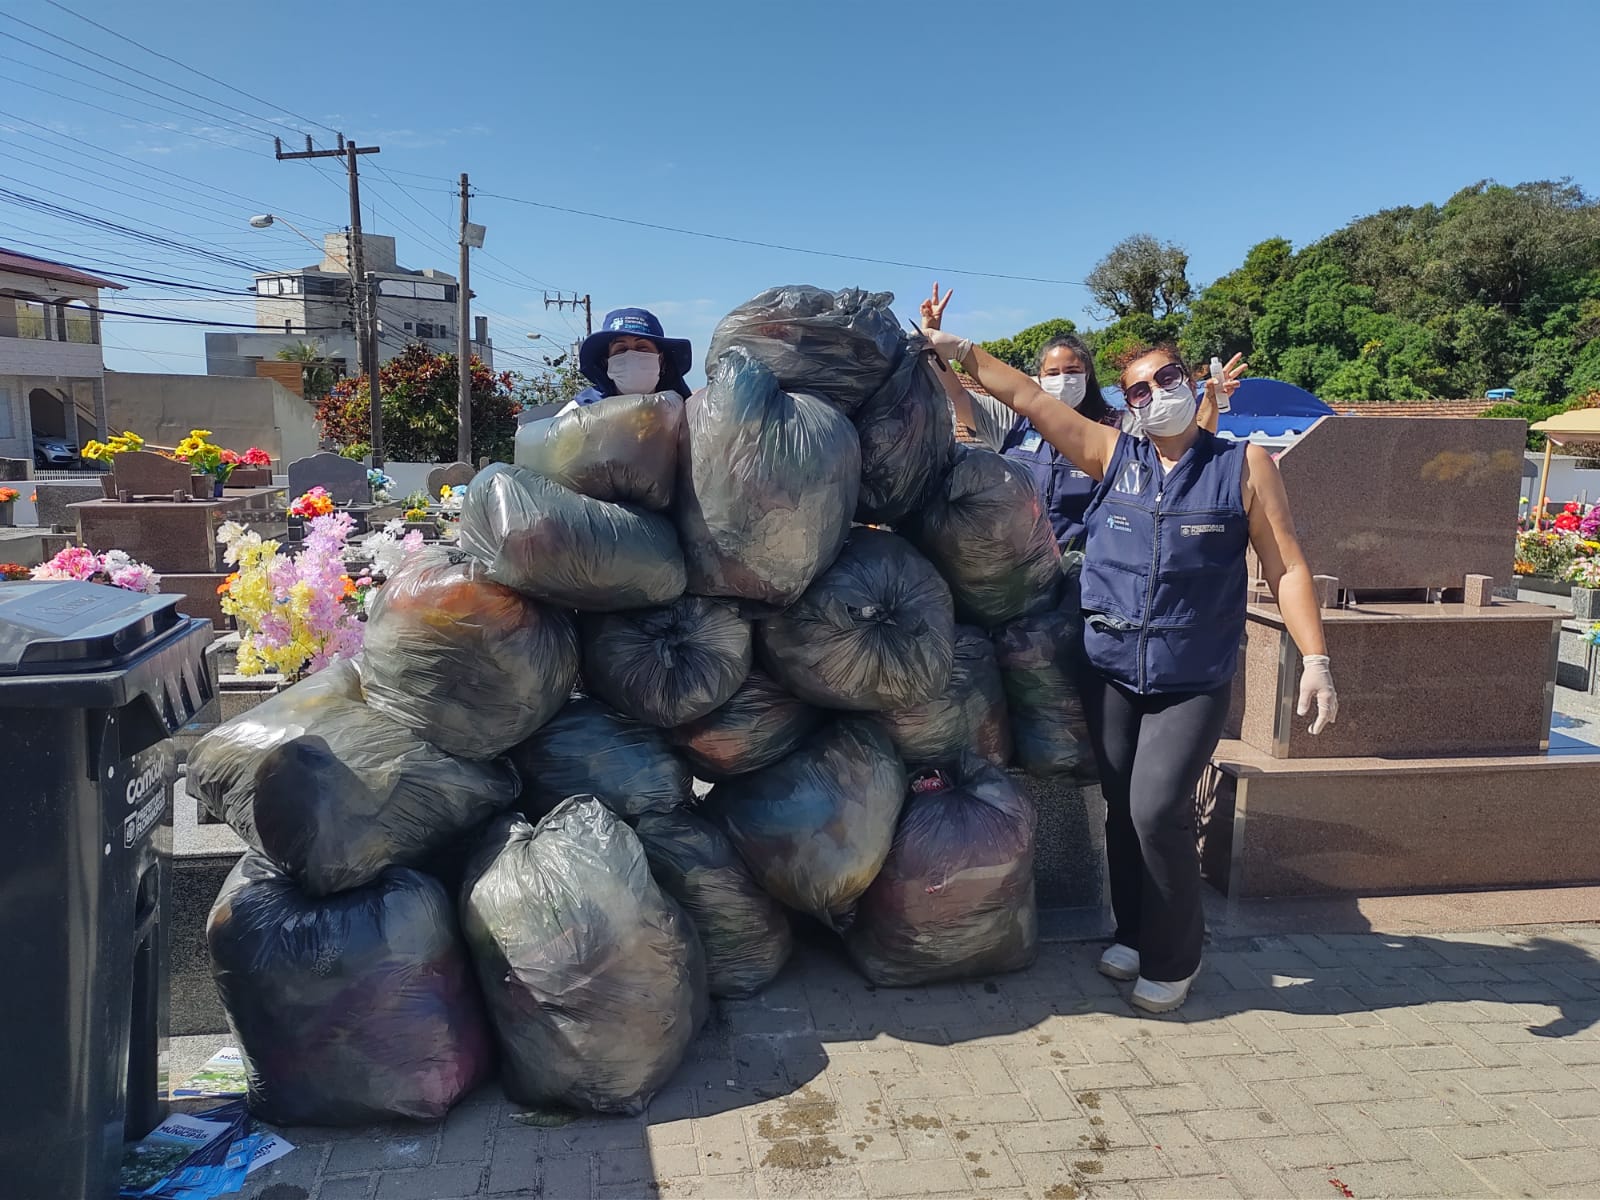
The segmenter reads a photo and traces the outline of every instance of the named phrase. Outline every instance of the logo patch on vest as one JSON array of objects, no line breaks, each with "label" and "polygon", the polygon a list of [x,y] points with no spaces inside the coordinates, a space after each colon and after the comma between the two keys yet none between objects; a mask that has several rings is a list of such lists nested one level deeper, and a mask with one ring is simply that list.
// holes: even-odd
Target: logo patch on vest
[{"label": "logo patch on vest", "polygon": [[1019,447],[1021,451],[1029,453],[1036,452],[1042,444],[1042,436],[1036,431],[1029,431],[1021,440]]},{"label": "logo patch on vest", "polygon": [[1181,536],[1192,537],[1215,533],[1226,533],[1226,524],[1218,523],[1208,523],[1206,524],[1185,524],[1180,527]]},{"label": "logo patch on vest", "polygon": [[1132,528],[1131,524],[1127,518],[1119,514],[1113,513],[1106,517],[1106,526],[1109,530],[1117,532],[1129,532]]},{"label": "logo patch on vest", "polygon": [[1146,468],[1140,462],[1127,462],[1112,489],[1120,493],[1139,495],[1144,491],[1146,479]]}]

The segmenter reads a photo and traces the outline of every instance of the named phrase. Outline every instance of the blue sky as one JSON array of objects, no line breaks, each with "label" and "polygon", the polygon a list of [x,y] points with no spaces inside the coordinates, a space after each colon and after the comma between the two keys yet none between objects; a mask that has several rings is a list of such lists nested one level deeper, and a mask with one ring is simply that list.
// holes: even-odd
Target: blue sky
[{"label": "blue sky", "polygon": [[[469,171],[488,238],[473,284],[506,368],[574,334],[573,314],[544,309],[542,288],[592,293],[596,310],[642,303],[701,352],[719,315],[768,285],[801,282],[894,291],[908,316],[936,273],[720,242],[514,203],[503,196],[741,238],[933,266],[957,294],[948,325],[974,337],[999,336],[1054,315],[1094,324],[1081,286],[979,277],[958,271],[1078,281],[1118,238],[1140,231],[1187,246],[1196,284],[1232,269],[1254,242],[1278,234],[1300,245],[1380,207],[1440,200],[1482,177],[1509,183],[1564,175],[1598,188],[1592,100],[1571,51],[1600,42],[1600,6],[1587,0],[1187,3],[678,3],[319,3],[285,0],[267,7],[152,0],[137,4],[0,2],[0,147],[6,187],[190,246],[183,251],[22,208],[0,197],[0,245],[165,279],[247,288],[249,271],[192,253],[194,247],[267,268],[301,265],[316,257],[288,231],[248,229],[252,212],[278,211],[314,235],[348,222],[341,171],[272,158],[270,135],[307,127],[326,146],[330,127],[383,150],[362,162],[367,229],[397,236],[402,263],[454,271],[455,177]],[[107,330],[107,365],[126,370],[204,371],[202,329],[111,318]],[[252,322],[252,303],[148,285],[106,303],[143,312]],[[75,12],[262,99],[248,98],[89,25]]]}]

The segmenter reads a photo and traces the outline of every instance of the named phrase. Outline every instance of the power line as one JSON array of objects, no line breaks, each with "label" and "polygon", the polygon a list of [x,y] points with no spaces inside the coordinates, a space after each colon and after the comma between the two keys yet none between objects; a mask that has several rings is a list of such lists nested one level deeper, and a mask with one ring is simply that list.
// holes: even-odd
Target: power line
[{"label": "power line", "polygon": [[[215,111],[201,108],[126,79],[115,76],[108,76],[104,70],[58,51],[54,51],[37,43],[13,34],[10,39],[20,44],[27,46],[55,59],[69,63],[86,71],[98,78],[109,78],[122,85],[171,104],[175,104],[197,116],[245,131],[256,137],[271,135],[262,130],[253,127],[226,115]],[[77,46],[77,44],[40,28],[9,14],[0,13],[0,16],[64,41],[69,45]],[[78,86],[85,86],[97,91],[106,91],[106,89],[78,80],[68,80]],[[121,96],[128,101],[135,97]],[[116,60],[108,59],[107,60],[116,64]],[[43,70],[42,68],[31,67],[35,70]],[[173,112],[172,108],[163,111]],[[185,118],[192,120],[192,115]]]},{"label": "power line", "polygon": [[[0,13],[5,18],[34,31],[171,89],[210,102],[221,103],[214,98],[189,89],[74,41],[64,36],[8,13]],[[223,121],[256,134],[261,132],[223,114],[203,109],[152,90],[129,80],[118,78],[117,82],[161,99],[179,104],[209,118]],[[102,69],[12,35],[14,40],[99,75],[106,75]],[[260,118],[234,106],[226,106],[243,117],[276,127],[301,137],[304,131],[269,118]]]},{"label": "power line", "polygon": [[732,244],[922,271],[934,274],[974,277],[1064,286],[1087,287],[1082,281],[1026,276],[934,266],[789,245],[689,229],[595,212],[480,190],[480,196],[561,213]]},{"label": "power line", "polygon": [[46,0],[52,7],[76,17],[94,27],[169,63],[183,68],[198,76],[254,101],[285,112],[305,124],[319,127],[334,135],[339,132],[328,125],[303,116],[227,82],[209,75],[190,64],[179,60],[153,49],[124,34],[118,32],[54,0]]},{"label": "power line", "polygon": [[[0,186],[0,198],[31,210],[66,219],[125,235],[147,243],[190,253],[253,273],[268,273],[255,264],[244,260],[87,214]],[[173,234],[180,231],[167,229]],[[165,227],[153,226],[158,230]]]},{"label": "power line", "polygon": [[286,331],[278,326],[208,321],[204,319],[167,316],[113,309],[102,308],[98,310],[102,315],[122,317],[148,321],[207,326],[223,328],[253,330],[261,332],[288,333],[292,336],[300,334],[345,332],[339,326],[319,327],[310,327],[295,331]]},{"label": "power line", "polygon": [[[103,159],[108,156],[120,159],[138,169],[138,173],[152,179],[159,175],[166,176],[190,187],[203,189],[221,197],[229,197],[244,201],[255,210],[267,209],[314,224],[323,224],[322,218],[280,206],[268,205],[253,197],[208,183],[140,160],[69,134],[58,131],[45,124],[0,109],[0,117],[8,121],[19,121],[42,131],[50,137],[20,129],[11,129],[14,133],[53,145],[57,140],[64,139],[99,154]],[[126,172],[130,167],[120,167]]]}]

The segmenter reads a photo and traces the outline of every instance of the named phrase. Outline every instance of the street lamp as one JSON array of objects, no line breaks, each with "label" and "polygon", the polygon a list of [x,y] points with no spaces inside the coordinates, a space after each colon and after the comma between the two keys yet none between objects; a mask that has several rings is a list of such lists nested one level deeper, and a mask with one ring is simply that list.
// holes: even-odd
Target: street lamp
[{"label": "street lamp", "polygon": [[534,332],[530,332],[525,335],[530,340],[539,340],[544,336],[540,333]]}]

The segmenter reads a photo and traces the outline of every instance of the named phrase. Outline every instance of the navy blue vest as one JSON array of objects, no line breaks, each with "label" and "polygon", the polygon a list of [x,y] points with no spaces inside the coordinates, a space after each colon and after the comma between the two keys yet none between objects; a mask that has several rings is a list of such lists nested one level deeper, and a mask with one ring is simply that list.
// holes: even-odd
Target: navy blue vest
[{"label": "navy blue vest", "polygon": [[1001,454],[1026,469],[1043,501],[1058,543],[1063,548],[1081,548],[1084,531],[1084,513],[1096,488],[1096,481],[1065,458],[1024,418],[1018,418],[1002,443]]},{"label": "navy blue vest", "polygon": [[1107,473],[1086,512],[1086,553],[1081,575],[1082,605],[1085,616],[1084,651],[1090,663],[1109,678],[1140,694],[1203,691],[1220,687],[1235,674],[1246,609],[1248,524],[1241,497],[1245,446],[1201,431],[1196,442],[1165,476],[1156,450],[1148,441],[1121,434]]}]

